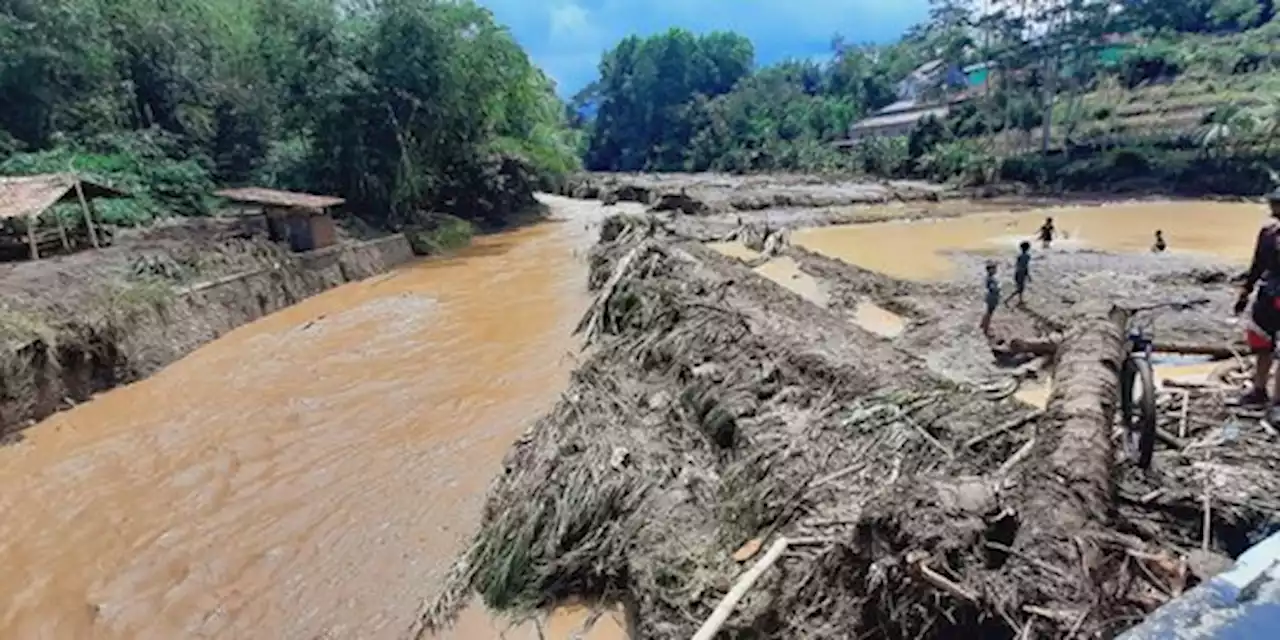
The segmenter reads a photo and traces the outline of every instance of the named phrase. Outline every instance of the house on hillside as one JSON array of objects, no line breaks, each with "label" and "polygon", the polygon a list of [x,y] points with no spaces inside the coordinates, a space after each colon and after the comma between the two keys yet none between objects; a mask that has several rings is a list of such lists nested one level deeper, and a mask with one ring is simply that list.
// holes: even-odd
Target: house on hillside
[{"label": "house on hillside", "polygon": [[899,82],[897,89],[899,101],[908,102],[915,102],[924,100],[927,93],[935,89],[940,85],[945,68],[944,60],[937,59],[925,63],[908,74],[906,78]]},{"label": "house on hillside", "polygon": [[880,137],[892,137],[906,135],[922,120],[929,117],[944,118],[950,111],[952,103],[935,103],[920,105],[911,103],[891,111],[882,110],[867,118],[854,123],[851,127],[848,139],[839,146],[848,146],[859,141]]},{"label": "house on hillside", "polygon": [[965,101],[985,90],[990,82],[993,63],[983,62],[962,67],[939,60],[934,60],[918,68],[899,84],[899,100],[850,126],[849,139],[837,145],[846,146],[869,138],[905,135],[920,121],[928,117],[944,118],[955,104]]}]

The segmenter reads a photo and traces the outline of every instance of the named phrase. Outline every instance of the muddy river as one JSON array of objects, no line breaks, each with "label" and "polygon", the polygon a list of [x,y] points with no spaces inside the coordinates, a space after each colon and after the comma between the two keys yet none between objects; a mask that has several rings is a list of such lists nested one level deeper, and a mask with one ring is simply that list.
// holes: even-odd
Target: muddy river
[{"label": "muddy river", "polygon": [[[509,445],[535,415],[553,403],[573,365],[571,329],[587,303],[582,252],[594,241],[597,204],[556,199],[553,206],[566,221],[482,239],[458,258],[414,264],[373,280],[342,286],[226,335],[145,381],[113,391],[25,431],[25,441],[0,450],[0,638],[300,638],[400,638],[478,519],[483,491]],[[476,610],[468,613],[455,637],[496,638],[502,627]],[[572,630],[571,621],[555,620],[554,628]]]}]

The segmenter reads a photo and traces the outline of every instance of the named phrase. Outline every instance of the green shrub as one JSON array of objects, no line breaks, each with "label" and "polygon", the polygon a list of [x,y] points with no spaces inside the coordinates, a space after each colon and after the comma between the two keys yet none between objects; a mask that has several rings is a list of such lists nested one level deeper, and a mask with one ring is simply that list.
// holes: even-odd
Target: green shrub
[{"label": "green shrub", "polygon": [[43,151],[15,154],[0,164],[0,175],[25,175],[71,171],[130,192],[130,198],[105,200],[97,205],[104,223],[130,226],[173,215],[189,216],[209,214],[212,204],[211,193],[214,189],[205,158],[182,156],[181,145],[172,137],[156,130],[96,136]]},{"label": "green shrub", "polygon": [[1175,77],[1184,71],[1184,62],[1180,51],[1171,45],[1157,42],[1125,53],[1120,69],[1121,79],[1125,86],[1131,89],[1141,84]]},{"label": "green shrub", "polygon": [[416,215],[412,225],[404,232],[414,252],[419,255],[437,255],[457,250],[468,245],[475,232],[474,226],[468,221],[451,215],[440,213],[425,213]]},{"label": "green shrub", "polygon": [[999,161],[976,142],[969,140],[954,140],[941,143],[919,160],[918,167],[921,177],[936,181],[954,181],[966,186],[976,186],[991,183],[999,173]]}]

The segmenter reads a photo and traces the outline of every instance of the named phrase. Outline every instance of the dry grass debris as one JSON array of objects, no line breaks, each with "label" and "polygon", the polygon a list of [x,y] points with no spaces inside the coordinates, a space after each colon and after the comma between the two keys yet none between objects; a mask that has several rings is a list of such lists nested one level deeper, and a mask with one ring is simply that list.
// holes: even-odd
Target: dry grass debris
[{"label": "dry grass debris", "polygon": [[[780,536],[798,540],[741,600],[721,631],[724,636],[777,638],[1110,637],[1194,582],[1186,565],[1192,548],[1230,555],[1266,516],[1280,444],[1246,428],[1234,443],[1208,445],[1206,432],[1189,429],[1186,448],[1157,456],[1158,476],[1143,476],[1116,461],[1109,429],[1107,384],[1090,382],[1113,362],[1119,328],[1104,309],[1077,325],[1080,355],[1066,358],[1056,375],[1080,378],[1084,391],[1063,387],[1046,413],[1026,418],[1033,408],[934,376],[920,361],[751,273],[748,267],[672,236],[651,218],[616,218],[606,224],[592,266],[597,298],[581,323],[590,351],[560,402],[516,443],[490,489],[480,528],[438,597],[423,611],[419,634],[449,625],[474,592],[495,610],[520,618],[569,600],[620,603],[627,608],[634,638],[691,637],[758,552]],[[1208,520],[1212,539],[1188,544],[1201,528],[1205,486],[1215,506]],[[1185,419],[1214,423],[1208,402],[1192,399]]]}]

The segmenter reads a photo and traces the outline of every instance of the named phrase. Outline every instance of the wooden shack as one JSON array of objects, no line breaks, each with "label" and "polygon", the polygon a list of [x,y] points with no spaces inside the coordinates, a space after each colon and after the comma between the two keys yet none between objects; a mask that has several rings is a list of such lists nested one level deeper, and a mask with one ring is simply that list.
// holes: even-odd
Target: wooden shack
[{"label": "wooden shack", "polygon": [[346,201],[341,198],[252,187],[220,190],[213,194],[241,205],[241,213],[248,213],[248,208],[255,206],[265,218],[269,237],[273,241],[286,242],[293,251],[302,252],[325,248],[337,243],[336,227],[330,212],[332,208],[340,206]]},{"label": "wooden shack", "polygon": [[[0,222],[4,223],[6,233],[0,233],[0,252],[11,254],[14,245],[26,244],[25,250],[33,260],[60,247],[68,253],[81,245],[78,225],[69,233],[67,224],[61,217],[55,215],[56,231],[38,229],[38,222],[41,215],[58,203],[78,203],[85,225],[83,230],[89,243],[95,248],[101,247],[110,238],[96,222],[98,216],[93,200],[103,197],[127,197],[127,192],[69,173],[0,177]],[[16,229],[8,229],[14,220],[20,220],[23,224]],[[26,237],[15,236],[15,232]]]}]

